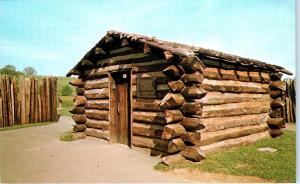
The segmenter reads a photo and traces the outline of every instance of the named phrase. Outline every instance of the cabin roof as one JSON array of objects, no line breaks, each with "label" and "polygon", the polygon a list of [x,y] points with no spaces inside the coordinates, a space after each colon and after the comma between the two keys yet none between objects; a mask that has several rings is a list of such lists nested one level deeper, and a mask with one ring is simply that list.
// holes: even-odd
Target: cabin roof
[{"label": "cabin roof", "polygon": [[213,50],[200,47],[183,44],[157,39],[154,37],[150,37],[142,35],[137,34],[133,34],[111,30],[106,32],[108,33],[100,40],[98,44],[94,47],[85,55],[83,59],[76,64],[75,67],[68,72],[67,76],[76,75],[76,72],[73,71],[76,70],[80,67],[81,61],[87,57],[91,51],[95,50],[95,47],[100,45],[106,38],[110,36],[117,37],[121,39],[126,38],[132,41],[144,43],[148,44],[150,46],[164,50],[170,51],[177,55],[187,57],[202,56],[214,59],[218,59],[224,62],[240,64],[247,67],[247,66],[252,67],[261,68],[276,72],[281,72],[290,75],[294,74],[281,66],[266,63],[258,60],[242,57]]}]

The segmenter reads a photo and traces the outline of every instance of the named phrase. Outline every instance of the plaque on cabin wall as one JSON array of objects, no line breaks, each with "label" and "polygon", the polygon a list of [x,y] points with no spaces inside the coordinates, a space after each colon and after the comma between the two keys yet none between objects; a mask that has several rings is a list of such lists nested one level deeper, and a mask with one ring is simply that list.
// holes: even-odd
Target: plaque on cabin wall
[{"label": "plaque on cabin wall", "polygon": [[156,98],[156,85],[155,78],[151,77],[145,77],[141,78],[137,78],[137,97],[140,98]]}]

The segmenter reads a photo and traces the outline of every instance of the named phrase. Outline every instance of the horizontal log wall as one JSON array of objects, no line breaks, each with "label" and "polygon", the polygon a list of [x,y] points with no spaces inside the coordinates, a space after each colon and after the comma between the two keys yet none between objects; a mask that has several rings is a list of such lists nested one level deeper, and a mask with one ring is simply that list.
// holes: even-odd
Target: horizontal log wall
[{"label": "horizontal log wall", "polygon": [[33,77],[27,78],[20,77],[18,87],[17,84],[16,79],[8,76],[0,76],[0,127],[10,126],[14,125],[31,123],[51,121],[58,121],[57,112],[57,98],[56,93],[57,79],[54,77],[50,77],[38,79]]},{"label": "horizontal log wall", "polygon": [[[270,77],[268,72],[253,70],[246,68],[231,66],[223,64],[213,65],[209,62],[203,62],[209,66],[205,68],[201,60],[197,57],[192,55],[184,57],[177,55],[170,50],[163,50],[155,48],[150,45],[133,42],[125,38],[118,38],[109,36],[88,53],[81,63],[83,69],[81,74],[82,82],[77,85],[78,96],[74,99],[74,105],[84,108],[84,114],[77,113],[73,118],[80,125],[84,122],[86,134],[108,140],[109,122],[108,114],[109,110],[109,80],[106,73],[113,71],[130,68],[132,69],[132,117],[133,145],[150,149],[160,153],[169,154],[179,153],[185,158],[198,161],[204,158],[199,146],[220,143],[224,141],[259,134],[267,129],[266,122],[269,118],[268,113],[270,109]],[[137,80],[143,78],[150,78],[155,79],[155,94],[144,97],[139,97]],[[77,126],[76,130],[84,130],[83,126]]]},{"label": "horizontal log wall", "polygon": [[271,101],[269,84],[271,80],[269,72],[254,71],[249,71],[249,69],[241,70],[235,66],[219,64],[214,66],[210,65],[203,70],[204,78],[200,86],[207,91],[207,95],[199,100],[193,100],[203,105],[200,121],[204,128],[200,130],[201,138],[199,144],[201,149],[206,149],[205,145],[219,145],[217,147],[224,144],[228,139],[233,141],[241,139],[240,137],[251,137],[251,134],[255,135],[268,130],[267,122],[269,121],[270,102]]},{"label": "horizontal log wall", "polygon": [[280,136],[283,132],[282,132],[281,128],[285,127],[285,121],[284,117],[286,108],[284,108],[285,104],[286,92],[286,83],[285,81],[281,81],[282,74],[278,73],[271,73],[270,75],[271,81],[269,87],[271,91],[270,90],[270,95],[272,99],[271,103],[270,104],[271,110],[269,114],[270,118],[268,122],[269,128],[270,128],[269,132],[272,137],[276,137]]}]

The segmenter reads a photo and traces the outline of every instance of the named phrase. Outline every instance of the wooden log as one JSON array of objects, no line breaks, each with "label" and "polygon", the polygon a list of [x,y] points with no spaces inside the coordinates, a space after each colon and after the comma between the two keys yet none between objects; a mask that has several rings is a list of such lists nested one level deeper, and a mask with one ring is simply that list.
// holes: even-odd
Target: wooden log
[{"label": "wooden log", "polygon": [[190,72],[202,71],[204,67],[203,63],[201,61],[198,57],[194,56],[192,57],[187,57],[183,58],[179,64],[187,71]]},{"label": "wooden log", "polygon": [[160,151],[167,152],[168,148],[169,141],[160,139],[153,138],[149,138],[137,136],[133,136],[132,139],[133,145],[139,147],[145,148],[149,148],[154,149]]},{"label": "wooden log", "polygon": [[[3,101],[1,97],[1,92],[0,94],[0,128],[2,128],[4,123],[3,116],[3,104],[2,103]],[[1,88],[1,83],[0,86]],[[1,81],[1,77],[0,79]]]},{"label": "wooden log", "polygon": [[227,80],[232,80],[249,81],[263,83],[268,83],[270,82],[270,78],[268,73],[263,72],[249,71],[227,70],[219,68],[212,68],[206,67],[203,72],[205,77],[210,79]]},{"label": "wooden log", "polygon": [[93,67],[94,65],[95,64],[91,61],[86,59],[82,59],[80,62],[80,65],[84,67]]},{"label": "wooden log", "polygon": [[85,113],[88,118],[91,118],[101,120],[108,120],[109,118],[109,111],[105,110],[99,110],[91,109],[87,109],[86,108]]},{"label": "wooden log", "polygon": [[164,55],[166,59],[166,60],[170,61],[174,59],[174,54],[171,52],[167,50],[168,51],[164,51]]},{"label": "wooden log", "polygon": [[185,86],[185,84],[180,80],[175,80],[177,81],[172,81],[168,82],[168,85],[171,90],[171,91],[176,92],[180,92]]},{"label": "wooden log", "polygon": [[199,162],[204,159],[206,158],[204,157],[206,157],[204,152],[198,147],[194,146],[189,146],[185,148],[181,153],[181,155],[187,159],[197,162]]},{"label": "wooden log", "polygon": [[223,149],[227,149],[229,148],[241,146],[245,146],[255,142],[259,140],[270,136],[267,130],[263,132],[261,132],[254,134],[253,134],[246,136],[233,139],[229,139],[219,142],[203,146],[200,146],[200,148],[206,155],[211,154]]},{"label": "wooden log", "polygon": [[73,113],[72,118],[75,122],[76,123],[80,124],[84,124],[85,123],[87,119],[85,114],[74,114]]},{"label": "wooden log", "polygon": [[271,90],[270,92],[270,96],[272,99],[276,99],[282,97],[284,94],[285,93],[281,90]]},{"label": "wooden log", "polygon": [[126,68],[132,68],[132,72],[135,73],[147,72],[151,72],[163,70],[166,66],[170,65],[170,63],[172,63],[162,59],[158,59],[160,60],[156,60],[142,63],[137,63],[125,64],[110,66],[97,68],[89,70],[85,70],[84,72],[84,76],[88,79],[106,76],[108,72]]},{"label": "wooden log", "polygon": [[224,92],[243,93],[269,93],[269,91],[268,84],[259,83],[249,82],[245,82],[229,80],[214,80],[205,78],[202,83],[202,88],[208,91],[217,91]]},{"label": "wooden log", "polygon": [[129,45],[129,41],[125,38],[123,38],[122,41],[121,45],[122,47],[127,46]]},{"label": "wooden log", "polygon": [[84,95],[85,89],[83,88],[77,87],[76,90],[76,94],[82,96],[80,95]]},{"label": "wooden log", "polygon": [[259,125],[254,125],[242,127],[236,127],[214,132],[205,132],[201,133],[201,140],[199,144],[202,145],[206,145],[211,144],[217,142],[223,141],[223,140],[236,138],[253,134],[260,132],[266,131],[268,128],[267,124],[261,124]]},{"label": "wooden log", "polygon": [[69,77],[72,75],[81,75],[81,72],[80,71],[73,68],[74,69],[72,69],[68,72],[66,76]]},{"label": "wooden log", "polygon": [[280,108],[284,107],[285,103],[280,99],[273,99],[270,104],[271,107],[274,108]]},{"label": "wooden log", "polygon": [[46,112],[47,116],[47,121],[50,121],[51,117],[51,100],[50,93],[51,89],[49,88],[51,88],[51,84],[50,84],[51,82],[49,77],[47,77],[46,80],[46,95],[47,101],[46,99],[47,105],[47,114]]},{"label": "wooden log", "polygon": [[85,112],[85,108],[83,107],[72,107],[69,111],[70,113],[75,114],[84,114]]},{"label": "wooden log", "polygon": [[150,111],[161,111],[160,104],[161,104],[161,100],[152,99],[136,98],[137,99],[133,99],[133,110]]},{"label": "wooden log", "polygon": [[100,89],[95,89],[85,90],[85,92],[84,96],[89,99],[102,99],[109,98],[109,89],[107,88],[104,88]]},{"label": "wooden log", "polygon": [[84,107],[87,109],[93,109],[108,110],[109,108],[109,99],[102,99],[98,100],[88,100]]},{"label": "wooden log", "polygon": [[189,145],[199,145],[201,139],[201,135],[200,131],[196,131],[194,132],[185,132],[181,137],[186,144]]},{"label": "wooden log", "polygon": [[223,117],[219,117],[205,118],[201,119],[202,126],[205,127],[205,128],[200,131],[202,132],[213,132],[231,128],[238,127],[243,127],[247,126],[263,124],[267,122],[269,119],[268,113],[264,113],[262,114],[242,115],[233,116]]},{"label": "wooden log", "polygon": [[283,112],[281,108],[276,108],[278,109],[272,109],[269,114],[270,117],[273,118],[279,118],[283,117]]},{"label": "wooden log", "polygon": [[180,110],[165,110],[165,117],[166,123],[173,123],[182,121],[184,117],[181,112]]},{"label": "wooden log", "polygon": [[204,105],[214,105],[230,103],[249,102],[254,102],[269,101],[271,100],[268,94],[259,94],[241,93],[231,93],[213,92],[208,92],[207,95],[199,100],[198,101],[202,103]]},{"label": "wooden log", "polygon": [[91,128],[86,128],[85,132],[86,134],[86,135],[99,138],[107,140],[109,140],[109,131],[106,131],[105,129],[105,131],[97,129]]},{"label": "wooden log", "polygon": [[151,49],[148,44],[144,44],[143,51],[145,54],[150,54],[151,53]]},{"label": "wooden log", "polygon": [[[45,95],[45,84],[46,82],[44,77],[42,80],[41,78],[40,90],[41,106],[41,120],[42,122],[46,121],[46,109],[45,102],[46,104],[45,100],[46,102]],[[26,84],[26,81],[25,82]],[[26,103],[26,100],[25,101]]]},{"label": "wooden log", "polygon": [[270,76],[271,81],[276,81],[281,80],[281,79],[283,75],[282,73],[271,73]]},{"label": "wooden log", "polygon": [[73,101],[73,105],[78,107],[83,106],[87,103],[87,100],[85,96],[77,96],[75,97],[74,97]]},{"label": "wooden log", "polygon": [[[6,79],[6,87],[7,91],[6,91],[8,99],[7,97],[8,106],[7,104],[8,110],[8,126],[12,126],[13,124],[13,120],[12,105],[12,101],[11,86],[11,78],[7,76]],[[29,117],[31,117],[30,111],[29,113]]]},{"label": "wooden log", "polygon": [[124,55],[120,55],[103,59],[98,60],[97,62],[97,66],[108,66],[124,64],[129,64],[134,62],[137,63],[141,63],[151,61],[158,59],[160,59],[155,55],[148,54],[142,53],[129,53],[131,54]]},{"label": "wooden log", "polygon": [[285,124],[284,118],[271,118],[268,120],[268,124],[269,128],[273,129],[284,128]]},{"label": "wooden log", "polygon": [[207,93],[207,91],[200,87],[192,86],[186,86],[182,91],[181,93],[186,99],[197,98],[199,99],[204,97]]},{"label": "wooden log", "polygon": [[109,121],[99,120],[87,118],[87,122],[86,120],[85,125],[89,128],[93,128],[97,129],[108,130],[109,128]]},{"label": "wooden log", "polygon": [[203,118],[212,117],[220,117],[238,115],[258,114],[269,112],[268,111],[270,110],[269,103],[267,102],[244,102],[240,103],[232,103],[219,105],[215,105],[203,106],[202,112],[202,116]]},{"label": "wooden log", "polygon": [[184,97],[180,94],[168,93],[162,100],[160,105],[161,109],[173,109],[179,107],[183,104],[185,103],[185,101]]},{"label": "wooden log", "polygon": [[174,138],[176,139],[172,139],[169,143],[167,152],[170,153],[175,153],[180,151],[184,149],[185,149],[186,146],[184,142],[181,138]]},{"label": "wooden log", "polygon": [[182,121],[183,117],[182,113],[178,110],[167,110],[164,112],[149,112],[133,111],[133,120],[137,122],[142,122],[146,123],[164,125],[170,123]]},{"label": "wooden log", "polygon": [[180,109],[184,115],[197,115],[201,116],[202,112],[202,104],[199,102],[185,102],[180,108]]},{"label": "wooden log", "polygon": [[163,128],[162,139],[172,139],[170,138],[178,137],[182,135],[186,132],[184,127],[182,125],[178,124],[171,124],[167,125]]},{"label": "wooden log", "polygon": [[145,136],[149,137],[162,138],[162,135],[164,128],[165,127],[157,125],[153,125],[138,123],[134,122],[132,125],[132,129],[133,135],[138,135]]},{"label": "wooden log", "polygon": [[75,124],[77,125],[73,125],[73,131],[78,132],[84,132],[86,129],[86,125],[84,124]]},{"label": "wooden log", "polygon": [[281,90],[286,91],[286,82],[282,81],[272,81],[269,86],[270,89],[273,90]]},{"label": "wooden log", "polygon": [[183,156],[180,155],[182,154],[176,154],[174,155],[170,155],[166,156],[161,159],[162,163],[163,163],[168,166],[178,163],[182,162],[186,160]]},{"label": "wooden log", "polygon": [[107,53],[100,47],[96,47],[95,50],[95,55],[104,55]]},{"label": "wooden log", "polygon": [[75,140],[82,139],[86,138],[86,133],[84,132],[72,132],[72,140],[74,141]]},{"label": "wooden log", "polygon": [[140,122],[155,124],[163,125],[166,124],[165,113],[161,112],[145,112],[137,111],[133,111],[133,121]]},{"label": "wooden log", "polygon": [[82,81],[82,79],[77,78],[72,80],[69,82],[70,85],[78,87],[83,87],[85,83],[85,82]]},{"label": "wooden log", "polygon": [[169,66],[162,71],[168,78],[176,80],[180,78],[185,72],[184,71],[181,67],[173,65],[171,65]]},{"label": "wooden log", "polygon": [[269,129],[269,133],[273,139],[274,138],[275,138],[283,134],[282,130],[279,128],[275,129]]},{"label": "wooden log", "polygon": [[204,78],[204,77],[203,73],[202,73],[198,71],[196,71],[196,72],[188,74],[183,74],[181,78],[180,79],[186,84],[198,84],[202,83],[202,82]]},{"label": "wooden log", "polygon": [[99,79],[88,80],[85,82],[84,89],[95,89],[108,88],[108,77]]},{"label": "wooden log", "polygon": [[202,123],[200,118],[194,118],[188,117],[184,117],[184,119],[179,123],[188,131],[193,131],[201,129],[205,128],[204,127]]},{"label": "wooden log", "polygon": [[185,145],[181,138],[172,139],[170,140],[166,140],[154,138],[149,138],[137,136],[133,136],[132,142],[134,143],[132,144],[138,147],[149,148],[169,153],[175,153],[180,151],[184,149],[185,147]]},{"label": "wooden log", "polygon": [[52,114],[52,121],[56,121],[58,120],[57,111],[57,79],[58,78],[54,77],[51,79],[52,83],[52,112],[51,110]]},{"label": "wooden log", "polygon": [[[25,105],[26,106],[25,119],[26,124],[30,122],[30,93],[31,85],[30,78],[26,78],[25,81],[25,96],[26,100]],[[47,118],[47,111],[48,107],[47,102],[46,83],[46,78],[44,81],[45,86],[44,91],[45,89],[44,94],[44,121],[45,121],[49,120]]]}]

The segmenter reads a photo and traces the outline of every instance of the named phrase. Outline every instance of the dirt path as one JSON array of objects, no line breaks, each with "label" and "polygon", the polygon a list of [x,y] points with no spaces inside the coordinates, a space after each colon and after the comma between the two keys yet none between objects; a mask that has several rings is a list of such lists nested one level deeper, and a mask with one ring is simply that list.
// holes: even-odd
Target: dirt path
[{"label": "dirt path", "polygon": [[150,157],[144,153],[138,152],[121,145],[111,145],[99,139],[93,138],[71,142],[63,142],[58,139],[59,135],[63,132],[71,129],[72,121],[69,117],[62,117],[59,123],[55,123],[43,126],[4,131],[0,131],[1,147],[1,157],[0,168],[2,182],[176,182],[185,181],[182,179],[180,180],[173,177],[167,176],[157,171],[153,170],[153,166],[158,162],[158,158]]},{"label": "dirt path", "polygon": [[151,157],[147,154],[136,149],[132,150],[123,145],[114,144],[110,144],[100,139],[88,137],[87,139],[70,142],[61,142],[58,138],[62,133],[72,128],[73,120],[69,117],[61,117],[60,122],[47,125],[13,130],[0,131],[0,182],[80,182],[78,183],[87,182],[213,182],[264,182],[264,180],[254,177],[242,176],[233,176],[220,174],[200,172],[200,170],[178,169],[168,172],[159,172],[154,170],[153,166],[160,161],[158,157]]}]

